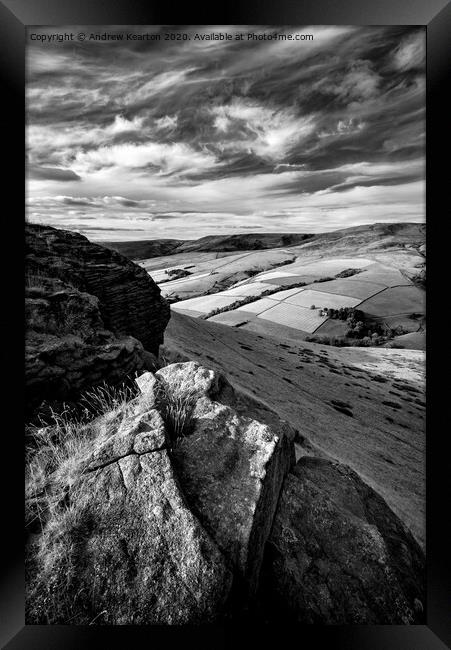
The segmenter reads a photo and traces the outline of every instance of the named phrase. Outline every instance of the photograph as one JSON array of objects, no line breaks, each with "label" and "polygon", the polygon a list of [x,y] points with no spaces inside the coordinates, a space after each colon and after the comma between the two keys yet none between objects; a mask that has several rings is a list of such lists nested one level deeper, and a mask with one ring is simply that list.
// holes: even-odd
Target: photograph
[{"label": "photograph", "polygon": [[30,626],[203,626],[215,624],[426,626],[426,32],[426,25],[282,24],[271,25],[27,25],[25,41],[25,623]]}]

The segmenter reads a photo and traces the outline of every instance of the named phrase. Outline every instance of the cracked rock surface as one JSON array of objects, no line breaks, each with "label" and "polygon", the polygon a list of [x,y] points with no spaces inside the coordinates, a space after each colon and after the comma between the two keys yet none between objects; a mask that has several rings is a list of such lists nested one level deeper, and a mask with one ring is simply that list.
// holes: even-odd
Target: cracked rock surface
[{"label": "cracked rock surface", "polygon": [[[59,486],[42,530],[37,536],[27,569],[27,622],[87,624],[182,624],[208,623],[221,620],[228,614],[237,576],[248,592],[255,590],[265,542],[269,532],[283,478],[294,461],[293,443],[279,431],[275,433],[267,425],[237,414],[231,406],[214,401],[224,390],[230,402],[230,386],[214,372],[193,363],[168,366],[154,375],[142,375],[138,382],[143,392],[130,407],[131,412],[114,427],[107,418],[90,443],[88,452],[73,460],[77,470],[66,477],[61,470],[54,479]],[[164,380],[179,391],[190,390],[196,394],[194,432],[182,440],[173,453],[166,448],[165,426],[153,395],[156,385]]]},{"label": "cracked rock surface", "polygon": [[[295,461],[291,429],[281,421],[273,429],[266,424],[240,414],[233,407],[234,401],[233,390],[222,375],[192,362],[171,364],[154,374],[157,379],[177,388],[180,393],[194,394],[197,399],[194,411],[195,425],[192,434],[183,438],[173,453],[174,464],[188,502],[202,523],[239,575],[243,578],[250,595],[256,591],[265,542],[269,533],[283,480]],[[146,382],[144,374],[140,379],[143,386]]]},{"label": "cracked rock surface", "polygon": [[212,622],[220,615],[230,589],[232,575],[220,550],[192,513],[184,497],[164,444],[164,428],[159,414],[152,410],[134,418],[109,438],[104,438],[83,463],[83,471],[77,483],[71,487],[70,501],[56,506],[40,537],[40,554],[43,561],[35,569],[39,573],[30,579],[28,587],[28,619],[36,623],[48,622],[49,611],[52,623],[66,623],[71,612],[75,612],[75,624],[87,624],[96,619],[97,624],[175,624]]}]

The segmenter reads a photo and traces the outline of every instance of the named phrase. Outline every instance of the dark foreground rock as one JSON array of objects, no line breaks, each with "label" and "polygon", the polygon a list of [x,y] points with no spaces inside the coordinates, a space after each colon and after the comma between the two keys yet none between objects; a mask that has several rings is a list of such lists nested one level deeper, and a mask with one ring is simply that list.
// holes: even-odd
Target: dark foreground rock
[{"label": "dark foreground rock", "polygon": [[424,623],[423,606],[425,599],[425,563],[423,553],[411,534],[378,494],[364,483],[355,472],[346,466],[323,459],[303,457],[285,481],[266,552],[261,592],[268,620],[313,624],[401,624]]},{"label": "dark foreground rock", "polygon": [[141,370],[155,368],[155,359],[170,313],[168,304],[161,298],[159,288],[142,268],[113,251],[91,243],[84,237],[75,233],[27,223],[25,232],[26,236],[26,368],[27,406],[30,411],[44,401],[73,401],[85,390],[103,382],[117,384]]}]

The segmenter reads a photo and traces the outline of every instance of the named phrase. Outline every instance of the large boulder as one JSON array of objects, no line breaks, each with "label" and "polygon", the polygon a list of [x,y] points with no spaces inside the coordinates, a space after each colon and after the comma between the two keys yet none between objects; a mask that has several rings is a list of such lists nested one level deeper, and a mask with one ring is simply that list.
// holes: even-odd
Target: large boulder
[{"label": "large boulder", "polygon": [[[239,415],[232,407],[215,401],[225,396],[230,403],[234,391],[222,376],[193,362],[166,367],[154,374],[146,373],[136,379],[143,392],[125,407],[92,423],[84,444],[46,478],[27,488],[28,511],[34,509],[41,526],[33,535],[27,549],[27,623],[116,624],[170,624],[209,623],[227,618],[238,608],[244,607],[256,589],[265,543],[270,530],[283,479],[295,460],[292,441],[283,435],[283,422],[277,434],[267,425]],[[192,408],[193,428],[175,442],[168,435],[168,411],[161,400],[177,398],[182,408]]]},{"label": "large boulder", "polygon": [[190,435],[183,437],[173,451],[174,464],[188,502],[243,581],[244,600],[255,593],[265,546],[269,533],[284,477],[294,464],[295,459],[291,428],[281,420],[271,426],[240,414],[234,409],[234,391],[223,376],[194,362],[172,364],[161,369],[153,376],[149,373],[143,375],[137,380],[145,395],[152,396],[159,385],[168,386],[179,395],[194,397],[194,428]]},{"label": "large boulder", "polygon": [[312,457],[302,457],[285,481],[265,555],[261,593],[267,618],[280,621],[313,624],[400,624],[423,623],[425,562],[423,553],[411,534],[378,494],[361,480],[359,476],[348,467],[336,462]]}]

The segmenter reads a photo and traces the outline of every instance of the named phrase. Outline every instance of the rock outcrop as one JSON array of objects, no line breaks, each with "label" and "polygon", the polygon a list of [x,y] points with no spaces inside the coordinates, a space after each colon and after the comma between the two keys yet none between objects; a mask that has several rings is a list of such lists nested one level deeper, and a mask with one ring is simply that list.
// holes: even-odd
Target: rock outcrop
[{"label": "rock outcrop", "polygon": [[423,553],[411,534],[378,494],[363,482],[355,472],[342,464],[323,459],[303,457],[286,479],[265,555],[261,592],[269,621],[313,624],[401,624],[424,623],[423,606],[425,599],[425,563]]},{"label": "rock outcrop", "polygon": [[[184,363],[165,367],[154,374],[146,373],[137,379],[142,391],[118,417],[109,416],[92,425],[89,443],[67,464],[58,468],[33,498],[39,498],[45,515],[42,529],[32,541],[27,554],[27,622],[31,623],[164,624],[208,623],[225,619],[235,607],[241,607],[256,588],[263,552],[284,477],[294,462],[293,446],[280,423],[277,434],[266,425],[240,415],[230,406],[219,403],[223,394],[232,402],[233,390],[222,376],[195,363]],[[168,444],[169,412],[162,403],[169,385],[181,408],[192,408],[194,429],[170,449]],[[245,593],[237,600],[236,594],[243,589]]]},{"label": "rock outcrop", "polygon": [[90,242],[87,238],[77,233],[26,223],[25,233],[27,276],[48,277],[61,280],[82,292],[90,294],[98,298],[100,311],[105,328],[111,331],[117,336],[132,336],[140,341],[145,349],[154,354],[158,354],[158,347],[163,341],[163,334],[170,317],[169,305],[160,297],[160,290],[144,269],[116,252]]},{"label": "rock outcrop", "polygon": [[84,391],[100,383],[119,384],[127,377],[146,369],[155,369],[155,359],[153,353],[157,354],[169,316],[169,306],[160,296],[160,290],[143,269],[116,253],[91,243],[85,238],[77,234],[52,228],[27,224],[26,229],[26,389],[27,407],[30,412],[44,401],[51,402],[74,401]]}]

